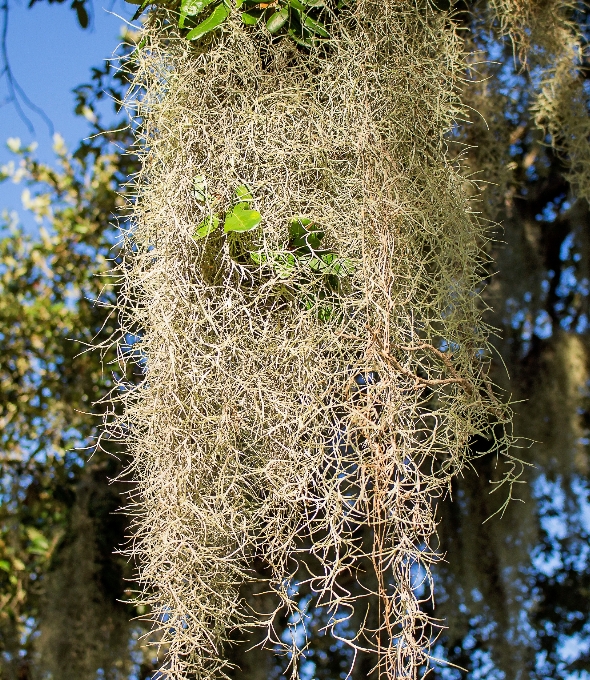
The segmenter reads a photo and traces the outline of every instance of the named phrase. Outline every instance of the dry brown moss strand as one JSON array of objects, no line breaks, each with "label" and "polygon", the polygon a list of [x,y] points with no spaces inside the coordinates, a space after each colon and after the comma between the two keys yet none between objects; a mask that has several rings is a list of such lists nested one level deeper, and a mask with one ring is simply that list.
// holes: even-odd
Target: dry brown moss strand
[{"label": "dry brown moss strand", "polygon": [[[490,421],[506,422],[507,415],[494,399],[486,379],[487,331],[479,313],[481,227],[470,213],[461,178],[446,160],[444,138],[462,109],[458,95],[464,66],[461,44],[446,16],[410,2],[360,2],[336,18],[329,47],[301,50],[287,40],[271,42],[262,29],[241,26],[238,16],[196,48],[180,38],[163,13],[152,16],[145,30],[145,47],[139,51],[135,93],[129,101],[143,121],[140,143],[142,164],[121,290],[121,317],[125,327],[141,334],[137,344],[146,378],[139,388],[125,392],[123,424],[132,457],[130,470],[136,483],[133,552],[138,561],[145,596],[170,655],[162,670],[171,678],[214,678],[225,673],[224,646],[231,631],[253,625],[266,626],[269,644],[283,648],[296,678],[304,635],[289,643],[273,628],[279,614],[297,615],[302,577],[330,616],[328,631],[352,647],[373,652],[382,678],[413,678],[425,662],[436,627],[421,605],[431,598],[430,566],[437,556],[429,546],[436,528],[431,502],[470,460],[470,437],[490,437]],[[276,609],[259,616],[239,602],[238,589],[251,572],[253,555],[267,566]],[[221,226],[239,185],[248,185],[263,220],[253,232],[225,234]],[[320,247],[332,264],[294,246],[288,227],[296,215],[309,218],[324,234]],[[194,234],[212,216],[221,222],[206,238]],[[361,583],[354,596],[343,584],[351,576]],[[195,194],[195,177],[207,190]]]}]

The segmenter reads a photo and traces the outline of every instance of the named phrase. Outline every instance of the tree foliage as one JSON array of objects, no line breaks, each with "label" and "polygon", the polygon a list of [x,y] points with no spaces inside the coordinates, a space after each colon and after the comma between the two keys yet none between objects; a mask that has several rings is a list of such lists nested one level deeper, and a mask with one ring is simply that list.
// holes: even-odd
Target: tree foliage
[{"label": "tree foliage", "polygon": [[[2,358],[0,363],[2,424],[1,591],[0,637],[2,650],[2,677],[37,677],[38,656],[55,677],[94,677],[98,667],[125,675],[130,620],[134,609],[117,601],[129,599],[123,577],[128,571],[125,561],[112,555],[124,536],[125,519],[117,513],[119,488],[109,484],[121,467],[114,448],[98,447],[91,458],[96,441],[100,410],[93,406],[111,387],[118,367],[108,342],[116,330],[116,320],[109,309],[113,302],[111,270],[117,236],[116,215],[123,219],[122,185],[135,166],[134,156],[120,152],[130,144],[128,127],[81,144],[73,156],[57,134],[55,138],[56,167],[36,162],[33,147],[22,147],[17,139],[8,141],[15,158],[2,168],[3,178],[24,184],[23,203],[37,221],[37,233],[22,228],[16,215],[4,214],[1,240],[2,292],[0,299]],[[108,65],[94,71],[92,82],[77,89],[77,108],[93,110],[108,86],[119,91],[127,79]],[[101,120],[96,117],[95,133],[105,132]],[[89,346],[102,345],[104,351],[88,352]]]}]

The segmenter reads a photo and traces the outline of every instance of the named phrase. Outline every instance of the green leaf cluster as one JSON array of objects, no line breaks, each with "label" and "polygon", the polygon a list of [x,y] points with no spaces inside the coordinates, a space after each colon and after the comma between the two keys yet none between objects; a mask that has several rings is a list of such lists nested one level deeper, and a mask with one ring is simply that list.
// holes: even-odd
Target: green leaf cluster
[{"label": "green leaf cluster", "polygon": [[[117,258],[115,214],[124,219],[126,201],[121,181],[137,168],[137,158],[119,151],[131,145],[132,133],[120,117],[118,104],[111,119],[98,101],[121,92],[127,78],[108,65],[93,71],[91,82],[76,89],[78,114],[86,116],[96,134],[71,154],[60,136],[54,137],[55,163],[47,164],[37,161],[33,146],[26,147],[16,138],[7,145],[13,158],[0,169],[0,178],[21,184],[23,205],[32,218],[26,226],[13,214],[0,215],[0,461],[2,468],[0,487],[0,678],[56,677],[79,680],[95,676],[99,667],[112,677],[97,641],[112,629],[115,620],[125,622],[135,614],[132,608],[117,601],[128,599],[123,574],[131,575],[124,560],[112,553],[124,538],[126,519],[112,515],[121,502],[117,485],[109,487],[107,478],[114,479],[120,470],[116,444],[105,442],[88,461],[97,439],[103,398],[113,388],[112,370],[120,371],[111,344],[117,330],[117,319],[108,313],[115,300],[110,271]],[[73,564],[63,559],[77,539],[73,513],[85,512],[87,527],[92,526],[94,552],[79,550]],[[46,657],[39,650],[48,635],[48,605],[54,603],[51,627],[67,641],[49,676]],[[80,573],[93,574],[85,596],[83,582],[75,590],[70,587]],[[93,603],[94,617],[87,617],[79,603],[86,598]],[[133,48],[134,34],[127,34],[124,60]],[[51,584],[58,581],[68,585],[57,593]],[[79,504],[83,486],[87,504]],[[88,351],[90,344],[100,346],[99,351]]]},{"label": "green leaf cluster", "polygon": [[[232,232],[241,233],[251,231],[259,225],[262,219],[260,212],[251,207],[254,199],[248,187],[244,185],[239,185],[234,192],[234,204],[231,209],[226,212],[223,221],[223,231],[227,234]],[[206,238],[214,232],[219,226],[221,219],[218,214],[211,214],[199,224],[193,236],[197,240]],[[206,185],[206,179],[201,176],[197,176],[194,181],[194,195],[199,202],[209,202]]]},{"label": "green leaf cluster", "polygon": [[[289,221],[287,249],[273,252],[248,250],[241,252],[239,257],[246,255],[246,261],[242,262],[245,266],[252,263],[260,267],[268,266],[279,279],[292,282],[300,303],[307,309],[318,308],[320,316],[325,320],[331,317],[333,310],[331,303],[327,305],[328,298],[335,297],[343,282],[355,270],[350,259],[339,257],[335,252],[321,247],[325,233],[312,219],[302,216],[295,216]],[[262,214],[251,206],[255,200],[247,185],[240,185],[235,189],[233,206],[224,214],[212,212],[199,223],[193,235],[196,242],[218,234],[223,222],[223,234],[252,232],[262,221]],[[199,175],[193,179],[193,195],[199,203],[215,204],[215,200],[208,194],[206,177]]]},{"label": "green leaf cluster", "polygon": [[354,271],[354,265],[350,259],[343,258],[331,250],[322,248],[321,242],[325,235],[319,226],[308,217],[293,217],[289,224],[289,238],[287,251],[268,252],[264,251],[250,252],[250,259],[259,266],[267,265],[279,279],[292,281],[295,296],[301,306],[316,312],[321,320],[327,321],[337,313],[339,317],[341,313],[338,297],[341,287]]},{"label": "green leaf cluster", "polygon": [[[249,26],[264,24],[268,32],[274,36],[287,36],[303,47],[309,48],[313,43],[331,37],[325,23],[326,11],[324,0],[273,0],[269,2],[260,2],[260,0],[236,0],[235,7],[240,13],[243,24]],[[222,26],[234,8],[231,0],[182,0],[174,8],[178,13],[178,27],[186,31],[185,38],[190,41],[196,41]],[[149,4],[161,5],[170,8],[168,3],[145,0],[135,14],[136,19]],[[136,5],[135,0],[126,0]]]}]

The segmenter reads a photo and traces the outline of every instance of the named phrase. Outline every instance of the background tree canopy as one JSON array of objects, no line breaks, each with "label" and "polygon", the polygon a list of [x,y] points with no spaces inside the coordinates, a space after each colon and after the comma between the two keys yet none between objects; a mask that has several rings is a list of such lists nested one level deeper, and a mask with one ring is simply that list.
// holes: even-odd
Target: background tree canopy
[{"label": "background tree canopy", "polygon": [[[450,8],[473,61],[464,95],[474,114],[453,131],[453,141],[481,185],[476,205],[490,226],[486,321],[496,328],[493,376],[515,403],[515,431],[524,447],[517,453],[527,464],[505,513],[494,515],[506,499],[503,488],[490,495],[489,480],[497,481],[494,455],[481,455],[467,473],[453,482],[452,496],[438,503],[440,547],[447,558],[436,567],[437,605],[432,614],[446,624],[434,654],[456,666],[438,665],[432,673],[438,678],[536,679],[583,678],[590,674],[589,435],[588,364],[590,272],[588,123],[590,92],[588,7],[580,3],[563,9],[583,39],[574,75],[547,61],[554,52],[547,39],[552,3],[510,7],[503,15],[512,22],[490,21],[498,3],[460,2]],[[39,222],[38,234],[27,234],[12,216],[4,215],[0,245],[0,412],[2,451],[2,500],[0,508],[0,677],[8,679],[148,678],[158,667],[155,648],[142,647],[138,639],[149,632],[142,607],[133,604],[133,567],[114,551],[126,541],[129,517],[118,512],[122,482],[110,483],[122,470],[121,453],[113,442],[96,442],[106,397],[123,370],[109,340],[119,332],[112,310],[119,223],[125,222],[127,182],[138,169],[128,120],[116,105],[112,120],[97,116],[91,132],[102,133],[69,152],[57,136],[55,168],[36,163],[33,150],[9,141],[14,160],[1,174],[23,183],[23,202]],[[128,34],[120,55],[127,69],[117,72],[110,63],[94,70],[90,81],[76,90],[76,112],[95,111],[105,92],[121,101],[133,66],[134,35]],[[319,633],[323,621],[318,617],[302,671],[305,677],[329,680],[347,676],[348,650]],[[231,677],[255,679],[281,677],[282,659],[238,641],[227,653],[238,666]],[[82,26],[88,22],[86,5],[76,1],[72,5]],[[367,678],[367,668],[359,663],[352,677]],[[560,130],[551,127],[561,99]],[[486,443],[473,439],[474,450]]]}]

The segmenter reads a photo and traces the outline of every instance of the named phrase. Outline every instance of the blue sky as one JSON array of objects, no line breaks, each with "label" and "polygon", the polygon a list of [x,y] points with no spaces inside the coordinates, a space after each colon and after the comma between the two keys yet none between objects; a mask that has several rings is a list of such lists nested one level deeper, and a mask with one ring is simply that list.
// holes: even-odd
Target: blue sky
[{"label": "blue sky", "polygon": [[[94,0],[91,24],[86,31],[80,28],[68,2],[50,5],[42,0],[29,9],[27,0],[10,0],[8,39],[8,53],[14,75],[30,99],[45,111],[57,131],[65,138],[67,145],[71,148],[89,132],[85,120],[73,114],[74,100],[72,90],[79,84],[88,81],[91,67],[100,65],[116,48],[124,18],[130,18],[137,7],[120,0]],[[8,137],[19,137],[24,143],[39,142],[38,155],[41,160],[50,163],[53,157],[51,135],[43,119],[33,112],[27,111],[36,131],[32,135],[12,104],[4,104],[0,109],[0,166],[12,157],[5,144]],[[0,209],[17,210],[22,214],[20,197],[22,189],[8,181],[0,184]],[[0,102],[4,102],[8,93],[4,79],[0,84]]]}]

